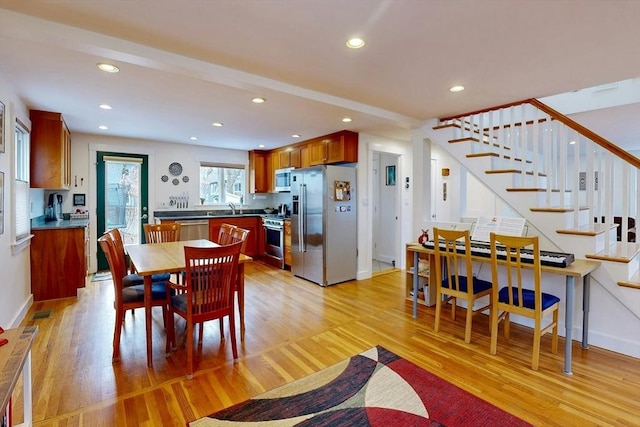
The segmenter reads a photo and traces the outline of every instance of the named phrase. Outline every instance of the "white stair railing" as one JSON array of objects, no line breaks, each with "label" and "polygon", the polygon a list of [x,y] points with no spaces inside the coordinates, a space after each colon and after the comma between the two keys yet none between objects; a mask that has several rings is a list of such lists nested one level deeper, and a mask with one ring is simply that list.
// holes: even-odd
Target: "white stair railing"
[{"label": "white stair railing", "polygon": [[[621,243],[640,242],[631,232],[634,227],[637,235],[640,215],[640,159],[537,100],[533,99],[439,120],[441,125],[454,125],[454,140],[479,140],[469,151],[473,154],[497,156],[493,162],[493,169],[519,170],[522,177],[518,182],[521,190],[535,191],[539,194],[537,207],[572,211],[572,227],[592,230],[604,220],[605,225],[620,221],[620,229],[617,234]],[[604,233],[606,249],[613,244],[610,233]]]}]

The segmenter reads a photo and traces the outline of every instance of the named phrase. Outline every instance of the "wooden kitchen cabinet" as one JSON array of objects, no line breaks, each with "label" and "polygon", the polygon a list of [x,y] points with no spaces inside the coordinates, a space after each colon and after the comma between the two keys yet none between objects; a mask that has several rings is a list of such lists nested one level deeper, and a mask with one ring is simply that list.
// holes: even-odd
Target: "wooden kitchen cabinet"
[{"label": "wooden kitchen cabinet", "polygon": [[59,189],[69,189],[71,185],[71,142],[70,133],[61,113],[57,113],[37,110],[30,110],[30,117],[32,125],[30,139],[30,188]]},{"label": "wooden kitchen cabinet", "polygon": [[32,230],[33,238],[31,242],[30,258],[31,268],[31,289],[35,301],[77,296],[77,289],[85,286],[87,270],[86,253],[86,228],[81,226],[76,228],[59,228],[36,230]]},{"label": "wooden kitchen cabinet", "polygon": [[299,168],[301,167],[301,151],[300,147],[289,147],[278,151],[279,161],[279,168],[286,168],[290,167]]},{"label": "wooden kitchen cabinet", "polygon": [[328,135],[312,140],[309,144],[310,165],[316,165],[342,163],[354,163],[358,161],[358,134],[347,130]]},{"label": "wooden kitchen cabinet", "polygon": [[291,267],[292,258],[291,249],[292,243],[291,238],[292,240],[291,225],[291,220],[284,220],[284,260],[285,266]]},{"label": "wooden kitchen cabinet", "polygon": [[253,193],[266,193],[270,191],[270,184],[273,180],[273,178],[270,179],[268,174],[271,168],[270,163],[271,159],[267,151],[253,150],[249,152],[249,160],[250,192]]},{"label": "wooden kitchen cabinet", "polygon": [[262,224],[262,218],[259,216],[249,216],[245,217],[226,217],[209,219],[209,235],[211,236],[211,240],[216,241],[218,237],[221,225],[225,223],[231,224],[249,230],[244,254],[250,256],[262,255],[264,248],[263,239],[262,235],[263,231]]}]

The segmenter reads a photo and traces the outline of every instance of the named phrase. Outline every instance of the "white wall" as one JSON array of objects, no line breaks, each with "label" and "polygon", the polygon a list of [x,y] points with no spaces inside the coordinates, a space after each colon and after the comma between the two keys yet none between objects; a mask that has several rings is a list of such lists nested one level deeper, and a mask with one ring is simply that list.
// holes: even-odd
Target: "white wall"
[{"label": "white wall", "polygon": [[[359,189],[358,196],[358,279],[371,278],[372,270],[372,248],[370,243],[373,233],[373,215],[371,202],[373,195],[373,179],[370,172],[373,167],[374,152],[386,153],[397,156],[397,165],[396,174],[397,184],[394,190],[396,194],[396,210],[395,214],[398,218],[395,227],[396,242],[390,243],[395,246],[396,262],[396,267],[404,268],[405,250],[405,243],[415,241],[418,237],[411,232],[412,218],[411,208],[413,195],[412,188],[414,179],[413,172],[411,144],[371,135],[360,133],[359,138],[357,177]],[[404,183],[407,176],[410,181],[410,188],[406,189]]]},{"label": "white wall", "polygon": [[2,278],[0,282],[0,325],[4,328],[16,327],[21,322],[32,302],[32,298],[30,282],[30,252],[28,247],[19,253],[13,254],[12,245],[15,241],[13,216],[14,208],[13,196],[15,123],[17,118],[26,126],[30,128],[30,122],[26,107],[16,95],[13,88],[4,79],[0,73],[0,100],[5,104],[5,111],[3,127],[5,146],[5,152],[0,154],[0,172],[4,172],[4,205],[0,207],[4,214],[4,231],[0,236],[0,271],[2,271]]}]

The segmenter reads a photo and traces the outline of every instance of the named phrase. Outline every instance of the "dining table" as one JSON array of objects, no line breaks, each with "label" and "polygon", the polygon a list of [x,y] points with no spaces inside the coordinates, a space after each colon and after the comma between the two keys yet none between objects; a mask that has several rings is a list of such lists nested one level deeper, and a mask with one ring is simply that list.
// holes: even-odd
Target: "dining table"
[{"label": "dining table", "polygon": [[[198,239],[196,240],[126,245],[125,248],[131,263],[137,274],[144,278],[144,302],[146,325],[147,365],[152,368],[152,337],[151,330],[152,324],[151,320],[152,298],[151,292],[152,286],[152,275],[166,273],[179,273],[185,270],[186,266],[184,250],[185,247],[217,247],[221,245],[206,239]],[[244,264],[253,259],[241,253],[239,260],[236,287],[240,317],[240,324],[241,340],[244,340]]]}]

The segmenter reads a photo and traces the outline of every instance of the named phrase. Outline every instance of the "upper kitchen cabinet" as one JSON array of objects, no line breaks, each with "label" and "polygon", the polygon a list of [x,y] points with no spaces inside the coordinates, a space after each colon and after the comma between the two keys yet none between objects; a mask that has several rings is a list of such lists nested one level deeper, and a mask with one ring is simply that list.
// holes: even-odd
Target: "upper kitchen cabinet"
[{"label": "upper kitchen cabinet", "polygon": [[71,185],[71,145],[70,133],[61,114],[57,113],[35,110],[30,110],[31,125],[30,158],[30,186],[34,188],[55,189],[69,189]]},{"label": "upper kitchen cabinet", "polygon": [[269,179],[269,173],[272,169],[271,164],[271,157],[267,151],[253,150],[249,152],[249,161],[250,191],[252,193],[269,193],[272,179]]},{"label": "upper kitchen cabinet", "polygon": [[279,168],[290,168],[288,167],[301,168],[301,148],[297,146],[292,147],[288,147],[282,150],[278,150],[279,162]]},{"label": "upper kitchen cabinet", "polygon": [[334,164],[339,163],[354,163],[358,161],[358,133],[350,131],[345,130],[314,139],[309,144],[310,165]]}]

